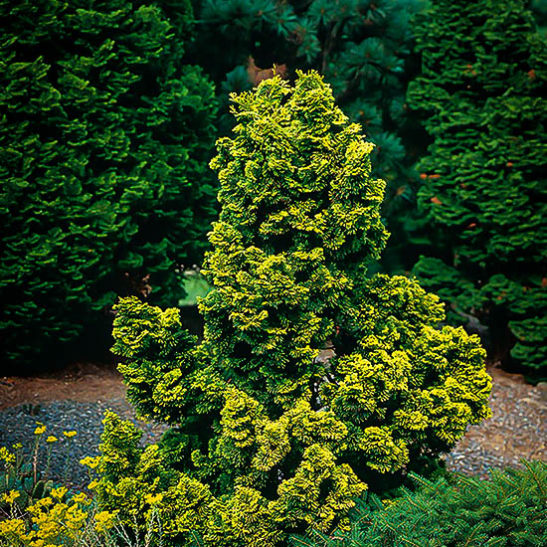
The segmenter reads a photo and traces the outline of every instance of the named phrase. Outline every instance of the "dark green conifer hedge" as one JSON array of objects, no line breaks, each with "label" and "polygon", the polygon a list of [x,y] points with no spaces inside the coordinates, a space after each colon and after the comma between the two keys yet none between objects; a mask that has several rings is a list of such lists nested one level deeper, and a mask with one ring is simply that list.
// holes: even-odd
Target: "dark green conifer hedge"
[{"label": "dark green conifer hedge", "polygon": [[493,357],[506,359],[509,350],[514,361],[537,370],[545,365],[547,357],[547,275],[545,259],[547,255],[547,187],[545,179],[547,150],[547,45],[539,34],[524,0],[438,0],[415,19],[417,47],[422,56],[422,74],[409,86],[409,104],[426,115],[425,127],[434,140],[418,166],[422,179],[418,199],[428,241],[427,254],[413,269],[425,286],[438,292],[449,305],[453,316],[471,313],[490,328],[492,341],[500,343],[493,350]]},{"label": "dark green conifer hedge", "polygon": [[215,114],[213,87],[199,68],[183,64],[184,47],[191,37],[192,17],[191,3],[154,2],[118,0],[52,0],[20,1],[0,0],[0,212],[2,253],[0,259],[0,336],[3,356],[18,362],[31,362],[40,367],[54,346],[56,359],[63,343],[74,339],[120,295],[150,293],[151,301],[176,303],[182,291],[178,268],[200,262],[205,235],[214,210],[214,188],[206,169],[215,130],[211,122]]}]

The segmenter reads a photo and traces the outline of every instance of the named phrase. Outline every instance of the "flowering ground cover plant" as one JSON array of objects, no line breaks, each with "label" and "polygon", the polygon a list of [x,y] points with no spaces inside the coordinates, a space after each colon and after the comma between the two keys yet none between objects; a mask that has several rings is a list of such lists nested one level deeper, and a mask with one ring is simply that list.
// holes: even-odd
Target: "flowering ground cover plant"
[{"label": "flowering ground cover plant", "polygon": [[[18,512],[23,512],[32,504],[49,494],[55,486],[49,475],[52,452],[60,439],[46,433],[46,426],[40,422],[36,422],[32,449],[29,454],[24,452],[22,444],[18,443],[10,450],[4,446],[0,447],[0,509],[0,514],[7,513],[6,502],[10,509],[10,514],[16,506]],[[77,434],[75,430],[63,431],[63,432],[64,472],[63,480],[67,481],[67,466],[70,455],[70,447]],[[45,450],[41,449],[45,443]]]},{"label": "flowering ground cover plant", "polygon": [[100,457],[92,463],[99,475],[95,490],[99,504],[106,510],[119,510],[122,520],[142,517],[157,504],[166,537],[175,545],[190,545],[198,532],[207,546],[284,545],[290,532],[304,532],[309,526],[325,531],[349,526],[348,513],[367,486],[377,492],[401,480],[404,474],[451,447],[470,425],[488,417],[487,399],[492,385],[484,369],[485,353],[477,339],[460,328],[439,325],[444,319],[443,307],[436,296],[427,293],[412,279],[382,275],[367,277],[367,265],[378,257],[389,237],[379,217],[385,183],[372,177],[369,157],[373,147],[335,104],[332,93],[317,73],[299,74],[294,87],[278,77],[262,82],[256,90],[233,97],[236,125],[232,135],[217,141],[218,155],[210,164],[219,173],[221,213],[209,237],[212,247],[204,265],[212,290],[199,304],[206,326],[201,343],[182,328],[179,311],[150,306],[133,297],[119,301],[114,329],[114,352],[124,359],[120,369],[128,386],[128,395],[142,417],[167,422],[172,426],[159,444],[140,449],[138,429],[110,413],[106,418]]},{"label": "flowering ground cover plant", "polygon": [[[539,461],[521,461],[522,468],[493,471],[489,481],[446,472],[443,477],[431,481],[416,475],[411,476],[413,489],[399,489],[391,499],[381,500],[378,496],[365,494],[350,514],[351,529],[340,528],[328,534],[312,529],[307,536],[291,536],[287,544],[303,547],[343,547],[411,544],[438,547],[443,545],[530,546],[544,545],[546,541],[547,465]],[[164,547],[173,543],[165,540],[164,528],[171,517],[180,522],[182,514],[175,514],[169,507],[173,500],[166,492],[144,495],[141,518],[146,524],[146,529],[123,525],[117,511],[101,510],[93,496],[61,486],[40,489],[39,484],[48,473],[49,459],[55,449],[65,454],[70,453],[53,436],[45,434],[45,426],[38,424],[30,457],[34,463],[36,494],[30,502],[25,488],[21,466],[21,445],[11,450],[0,446],[0,547]],[[130,433],[134,428],[124,426],[113,413],[105,418],[105,439],[116,429]],[[175,544],[190,547],[202,547],[206,544],[199,533],[190,529],[190,540]],[[36,461],[36,449],[44,439],[49,443],[46,461]],[[86,457],[80,463],[96,470],[102,458]],[[71,447],[76,432],[68,431],[62,435]],[[88,487],[92,492],[99,484],[92,480]],[[123,440],[123,434],[116,437],[119,442]]]},{"label": "flowering ground cover plant", "polygon": [[[89,484],[89,493],[77,491],[61,484],[54,485],[48,476],[52,454],[57,451],[65,456],[65,471],[67,461],[71,456],[71,447],[77,431],[63,431],[63,442],[59,443],[55,436],[46,434],[46,426],[37,422],[31,453],[26,455],[20,443],[11,449],[0,445],[0,547],[104,547],[164,547],[161,538],[161,525],[158,521],[156,512],[151,512],[143,534],[121,523],[115,511],[100,510],[92,497],[93,481]],[[45,458],[41,458],[40,445],[47,442]],[[82,464],[93,467],[93,457],[82,460]],[[69,485],[69,478],[65,475],[61,482]]]}]

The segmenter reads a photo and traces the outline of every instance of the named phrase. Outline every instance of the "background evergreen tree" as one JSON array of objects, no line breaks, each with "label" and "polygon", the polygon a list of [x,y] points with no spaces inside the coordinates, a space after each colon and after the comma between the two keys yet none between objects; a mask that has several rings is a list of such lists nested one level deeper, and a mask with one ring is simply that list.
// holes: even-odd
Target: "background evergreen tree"
[{"label": "background evergreen tree", "polygon": [[378,491],[399,483],[404,474],[451,447],[470,425],[487,417],[490,380],[484,369],[484,353],[476,336],[468,336],[462,328],[438,327],[445,317],[438,299],[404,276],[366,275],[369,264],[377,259],[388,237],[379,215],[385,183],[371,175],[370,154],[374,146],[363,139],[359,124],[352,124],[335,104],[332,92],[317,73],[299,75],[293,88],[279,77],[262,82],[255,91],[235,96],[233,112],[238,122],[231,136],[217,141],[218,154],[211,164],[219,176],[221,213],[209,237],[213,248],[206,257],[206,271],[213,290],[199,303],[206,324],[202,343],[184,331],[177,309],[160,310],[133,298],[120,300],[114,325],[114,352],[125,361],[120,367],[128,387],[128,395],[141,416],[172,424],[159,446],[140,448],[134,428],[108,417],[98,469],[102,476],[97,487],[98,500],[105,508],[120,509],[123,519],[143,518],[148,498],[163,495],[165,512],[180,506],[167,534],[175,544],[187,542],[191,531],[202,533],[206,545],[284,545],[287,532],[302,532],[310,525],[326,531],[347,523],[347,512],[367,486]]},{"label": "background evergreen tree", "polygon": [[49,354],[58,360],[64,347],[58,343],[72,340],[104,310],[113,305],[117,294],[149,294],[152,302],[176,302],[182,291],[178,268],[200,262],[206,232],[214,210],[214,191],[207,168],[214,131],[211,121],[215,115],[213,87],[198,68],[183,63],[184,46],[191,36],[192,10],[189,2],[147,2],[122,0],[70,1],[41,0],[16,2],[1,0],[0,105],[2,120],[0,128],[0,209],[2,228],[2,252],[0,260],[1,338],[2,354],[17,361],[28,360],[40,367]]},{"label": "background evergreen tree", "polygon": [[461,475],[431,482],[417,476],[413,477],[417,491],[403,490],[400,497],[383,504],[374,496],[362,502],[352,516],[352,528],[350,532],[338,531],[330,537],[317,532],[311,534],[309,538],[294,538],[290,545],[305,547],[326,547],[383,546],[418,545],[422,547],[458,546],[505,547],[534,547],[547,544],[547,465],[540,461],[523,462],[524,469],[493,470],[488,481]]},{"label": "background evergreen tree", "polygon": [[537,22],[540,33],[542,34],[544,38],[547,37],[547,0],[530,0],[530,7],[534,15]]},{"label": "background evergreen tree", "polygon": [[425,128],[434,140],[418,166],[422,182],[419,192],[419,206],[426,237],[425,255],[413,269],[425,286],[437,291],[450,306],[453,321],[471,314],[490,327],[491,340],[499,341],[493,349],[493,357],[506,359],[508,349],[514,361],[535,369],[543,367],[547,358],[547,280],[544,260],[547,253],[545,162],[547,150],[546,128],[547,118],[547,49],[523,0],[483,0],[476,2],[436,0],[427,11],[416,17],[417,47],[422,56],[422,74],[408,88],[409,105],[425,114]]},{"label": "background evergreen tree", "polygon": [[247,90],[265,74],[256,67],[269,68],[276,64],[289,76],[298,68],[318,70],[332,86],[337,102],[351,119],[362,125],[368,138],[377,145],[373,153],[373,173],[388,182],[383,214],[387,216],[389,225],[396,234],[403,234],[399,227],[401,214],[414,199],[412,177],[408,167],[413,163],[416,136],[411,131],[412,123],[408,120],[405,99],[406,86],[416,67],[411,55],[412,43],[410,17],[425,3],[420,0],[299,0],[290,1],[267,0],[196,0],[194,4],[200,20],[199,33],[193,52],[215,81],[223,108],[222,129],[225,134],[233,124],[228,114],[228,92]]}]

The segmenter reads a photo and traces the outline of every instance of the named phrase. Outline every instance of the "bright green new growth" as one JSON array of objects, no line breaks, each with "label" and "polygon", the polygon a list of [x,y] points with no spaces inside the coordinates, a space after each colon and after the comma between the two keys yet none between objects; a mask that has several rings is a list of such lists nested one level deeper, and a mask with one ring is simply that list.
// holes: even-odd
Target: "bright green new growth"
[{"label": "bright green new growth", "polygon": [[434,140],[418,166],[423,182],[419,195],[419,205],[425,216],[430,256],[421,260],[413,270],[425,286],[436,291],[459,313],[474,315],[491,328],[492,338],[502,340],[502,347],[492,348],[497,357],[505,357],[509,350],[514,360],[534,369],[544,367],[547,357],[547,279],[545,264],[547,249],[545,172],[547,108],[547,49],[523,0],[482,0],[478,2],[436,0],[425,13],[416,17],[417,48],[422,55],[422,75],[409,85],[409,105],[426,113],[425,127]]},{"label": "bright green new growth", "polygon": [[436,327],[445,317],[437,297],[426,293],[411,279],[379,275],[367,280],[367,264],[378,257],[388,238],[379,214],[385,183],[370,176],[371,147],[335,104],[331,90],[316,73],[300,74],[293,88],[278,77],[262,82],[256,90],[232,97],[237,124],[232,137],[218,140],[218,155],[211,164],[219,175],[221,214],[209,238],[214,249],[206,257],[206,271],[213,290],[199,303],[206,325],[202,343],[183,330],[178,310],[147,306],[135,298],[122,299],[116,310],[113,351],[124,359],[120,368],[128,385],[128,394],[141,416],[172,424],[159,446],[138,449],[136,441],[116,440],[124,426],[110,415],[104,437],[99,498],[107,508],[123,502],[124,516],[138,515],[146,506],[143,495],[163,492],[182,507],[171,520],[170,537],[183,545],[191,541],[190,530],[202,533],[206,545],[282,545],[289,534],[313,527],[326,531],[348,524],[347,514],[368,483],[377,490],[449,447],[464,434],[466,427],[487,417],[490,380],[484,369],[484,353],[476,336],[469,336],[460,328]]},{"label": "bright green new growth", "polygon": [[386,547],[407,545],[425,547],[461,546],[468,545],[486,547],[533,547],[547,544],[547,465],[540,461],[523,462],[525,469],[494,470],[488,480],[462,476],[457,476],[432,482],[417,476],[412,477],[418,489],[414,492],[403,490],[402,495],[384,508],[376,497],[361,504],[352,516],[353,525],[351,532],[338,531],[329,537],[319,533],[312,533],[309,539],[296,539],[290,544],[301,547]]},{"label": "bright green new growth", "polygon": [[73,340],[115,302],[117,295],[146,294],[152,287],[151,301],[157,303],[176,302],[182,294],[178,267],[201,261],[203,241],[214,211],[214,191],[207,168],[214,132],[211,122],[215,115],[213,88],[198,68],[183,64],[184,44],[190,37],[192,13],[190,4],[182,1],[174,12],[169,2],[54,0],[0,1],[1,36],[0,41],[0,114],[0,211],[2,227],[0,269],[0,336],[3,356],[40,366],[54,344],[57,359],[64,348],[58,343]]}]

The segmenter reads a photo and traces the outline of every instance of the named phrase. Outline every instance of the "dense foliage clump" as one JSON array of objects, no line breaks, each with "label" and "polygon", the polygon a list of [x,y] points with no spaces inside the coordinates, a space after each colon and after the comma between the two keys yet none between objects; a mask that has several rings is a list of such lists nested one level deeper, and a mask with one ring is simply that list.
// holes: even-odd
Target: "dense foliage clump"
[{"label": "dense foliage clump", "polygon": [[140,449],[135,427],[108,416],[99,462],[98,500],[107,510],[119,507],[128,520],[143,513],[146,496],[162,496],[170,527],[164,534],[175,542],[190,541],[190,531],[202,534],[206,545],[283,545],[289,533],[312,527],[325,531],[348,525],[347,513],[367,487],[380,491],[451,446],[464,434],[466,427],[487,417],[490,380],[484,369],[484,352],[476,336],[468,336],[462,328],[438,327],[444,316],[442,304],[407,277],[367,276],[367,266],[378,257],[388,237],[379,215],[385,183],[371,176],[370,154],[373,147],[335,104],[332,92],[317,73],[299,74],[294,88],[279,77],[262,82],[256,90],[233,97],[237,124],[231,137],[218,140],[218,156],[211,162],[220,179],[221,214],[210,235],[211,248],[204,265],[213,290],[199,303],[206,327],[201,343],[182,328],[179,310],[149,306],[134,298],[123,299],[116,308],[114,352],[124,359],[120,369],[128,386],[128,394],[141,416],[172,424],[160,444]]},{"label": "dense foliage clump", "polygon": [[[334,547],[418,545],[428,547],[475,545],[496,546],[539,546],[547,543],[547,464],[539,461],[521,461],[521,469],[494,470],[488,480],[449,474],[432,481],[411,473],[412,489],[400,488],[383,501],[375,494],[364,495],[350,514],[351,529],[338,529],[328,535],[313,529],[305,536],[291,536],[285,544],[303,547]],[[47,434],[45,426],[39,424],[35,432],[34,449],[26,458],[20,445],[14,451],[0,446],[0,547],[43,547],[47,545],[62,545],[66,547],[126,547],[137,545],[153,547],[167,547],[163,530],[171,531],[173,521],[191,526],[190,515],[197,505],[185,503],[188,493],[195,496],[195,491],[189,491],[180,471],[167,467],[155,457],[157,447],[139,460],[148,462],[138,470],[144,478],[151,465],[157,465],[156,474],[161,476],[162,493],[154,493],[153,484],[143,498],[139,520],[144,524],[143,529],[124,523],[125,497],[118,499],[120,510],[101,510],[94,498],[63,486],[53,487],[47,479],[51,451],[61,450],[55,437]],[[121,422],[115,414],[107,412],[104,422],[103,457],[87,457],[79,462],[101,473],[113,472],[118,477],[125,471],[124,493],[132,497],[134,490],[147,485],[135,481],[135,472],[128,467],[136,462],[130,456],[138,451],[139,433],[130,422]],[[188,540],[176,545],[190,547],[202,547],[206,544],[201,534],[195,529],[188,532]],[[37,458],[39,444],[45,439],[49,448],[46,461]],[[64,431],[65,441],[70,441],[75,432]],[[88,487],[93,491],[100,485],[93,480]],[[35,472],[34,479],[28,472],[28,468]]]},{"label": "dense foliage clump", "polygon": [[547,358],[547,279],[545,257],[547,252],[545,163],[547,110],[547,48],[522,0],[483,0],[475,2],[439,0],[416,19],[417,50],[422,54],[422,75],[410,84],[408,98],[411,106],[426,113],[425,127],[433,139],[426,156],[418,163],[422,181],[418,196],[420,211],[427,229],[428,253],[413,269],[425,286],[436,290],[451,307],[453,319],[471,314],[490,327],[492,340],[501,341],[494,349],[496,357],[504,358],[509,349],[514,361],[536,369],[543,367]]},{"label": "dense foliage clump", "polygon": [[540,461],[523,462],[525,467],[521,469],[493,470],[489,480],[460,476],[456,476],[431,482],[418,476],[413,477],[417,487],[415,491],[403,490],[400,496],[383,504],[375,497],[362,502],[352,516],[352,532],[338,531],[330,537],[320,533],[312,533],[309,538],[294,539],[292,544],[304,547],[333,547],[418,545],[422,547],[460,546],[469,545],[490,547],[537,546],[547,544],[547,465]]},{"label": "dense foliage clump", "polygon": [[177,268],[199,262],[213,210],[214,191],[206,169],[213,139],[214,89],[200,69],[183,63],[184,47],[192,26],[192,9],[186,1],[172,9],[171,3],[115,0],[57,2],[52,0],[14,2],[2,0],[0,6],[1,45],[0,50],[0,111],[3,119],[0,128],[0,211],[2,227],[2,251],[0,259],[0,335],[3,355],[18,361],[46,358],[52,345],[75,339],[98,313],[114,304],[117,294],[140,294],[158,302],[176,302],[182,290]]}]

